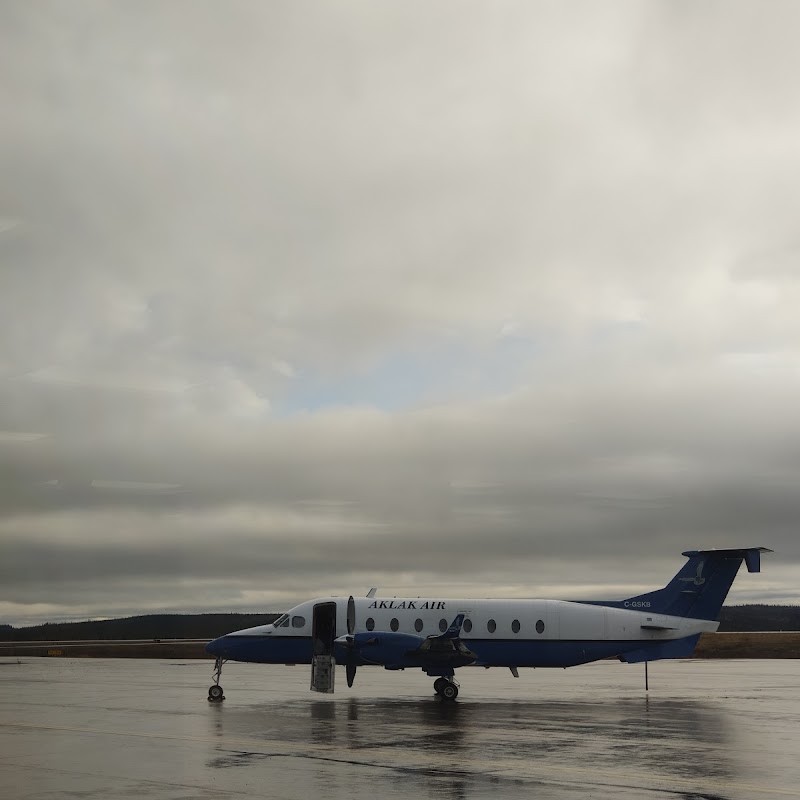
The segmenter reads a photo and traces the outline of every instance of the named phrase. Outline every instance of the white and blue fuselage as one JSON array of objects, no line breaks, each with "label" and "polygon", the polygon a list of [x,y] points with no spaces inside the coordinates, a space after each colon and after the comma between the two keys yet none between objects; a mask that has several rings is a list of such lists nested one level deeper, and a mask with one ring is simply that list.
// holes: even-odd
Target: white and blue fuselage
[{"label": "white and blue fuselage", "polygon": [[[636,651],[716,630],[719,622],[649,613],[645,610],[633,610],[556,600],[440,599],[394,598],[355,598],[355,634],[386,632],[424,638],[444,633],[457,614],[465,614],[459,639],[477,656],[472,666],[566,667]],[[346,633],[347,598],[327,597],[304,602],[280,617],[275,623],[238,631],[219,638],[208,646],[208,652],[231,660],[278,664],[309,664],[313,655],[312,626],[314,606],[331,603],[336,605],[336,640]],[[389,669],[418,665],[402,652],[395,663],[380,663]],[[367,652],[359,664],[371,663]],[[337,652],[337,661],[343,660],[345,654]]]},{"label": "white and blue fuselage", "polygon": [[333,691],[335,664],[346,664],[348,685],[352,685],[358,667],[373,665],[391,670],[418,668],[438,678],[433,687],[446,699],[454,699],[458,690],[452,678],[457,667],[509,667],[516,676],[517,667],[569,667],[615,656],[628,663],[691,656],[701,633],[717,631],[720,608],[742,563],[752,572],[760,572],[760,555],[766,548],[737,549],[685,551],[688,560],[664,588],[619,601],[580,602],[527,599],[450,599],[434,597],[322,597],[299,604],[270,624],[233,632],[208,643],[206,650],[216,657],[216,683],[209,691],[209,700],[223,699],[218,677],[225,660],[273,664],[312,664],[312,688],[317,691]]}]

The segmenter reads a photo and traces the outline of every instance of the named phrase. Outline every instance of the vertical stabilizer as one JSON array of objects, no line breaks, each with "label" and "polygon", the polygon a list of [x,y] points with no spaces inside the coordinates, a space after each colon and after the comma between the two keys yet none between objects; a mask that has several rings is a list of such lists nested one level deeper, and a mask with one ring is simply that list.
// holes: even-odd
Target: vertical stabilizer
[{"label": "vertical stabilizer", "polygon": [[684,551],[689,560],[664,589],[629,598],[617,605],[626,608],[650,611],[663,614],[709,620],[717,620],[724,601],[743,561],[747,564],[748,572],[759,572],[761,552],[773,552],[767,548],[754,548]]}]

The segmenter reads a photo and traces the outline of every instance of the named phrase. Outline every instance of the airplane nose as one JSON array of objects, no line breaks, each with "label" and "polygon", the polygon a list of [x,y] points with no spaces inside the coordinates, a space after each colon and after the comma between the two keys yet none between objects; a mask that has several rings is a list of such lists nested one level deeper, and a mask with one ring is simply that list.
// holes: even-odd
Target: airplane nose
[{"label": "airplane nose", "polygon": [[225,656],[226,652],[226,636],[222,636],[210,642],[205,646],[205,650],[208,654],[216,657]]}]

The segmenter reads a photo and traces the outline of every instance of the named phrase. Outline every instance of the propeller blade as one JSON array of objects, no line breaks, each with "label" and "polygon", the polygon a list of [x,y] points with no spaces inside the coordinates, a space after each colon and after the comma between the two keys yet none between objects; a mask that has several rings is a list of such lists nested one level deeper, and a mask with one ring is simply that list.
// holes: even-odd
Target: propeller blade
[{"label": "propeller blade", "polygon": [[356,625],[355,612],[355,602],[353,596],[350,596],[348,600],[346,620],[347,630],[348,635],[352,636],[354,634]]},{"label": "propeller blade", "polygon": [[347,633],[346,645],[347,651],[346,670],[347,684],[350,689],[353,685],[357,669],[354,647],[354,634],[356,626],[355,600],[351,595],[348,600],[346,617]]}]

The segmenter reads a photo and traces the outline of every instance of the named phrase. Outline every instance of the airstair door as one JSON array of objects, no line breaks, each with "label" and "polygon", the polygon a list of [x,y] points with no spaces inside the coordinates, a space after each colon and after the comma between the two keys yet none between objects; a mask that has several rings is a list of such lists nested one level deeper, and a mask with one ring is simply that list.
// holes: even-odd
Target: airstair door
[{"label": "airstair door", "polygon": [[313,609],[312,636],[313,651],[312,655],[311,690],[324,693],[334,693],[335,662],[334,657],[334,641],[336,637],[336,614],[337,608],[335,602],[317,603]]}]

